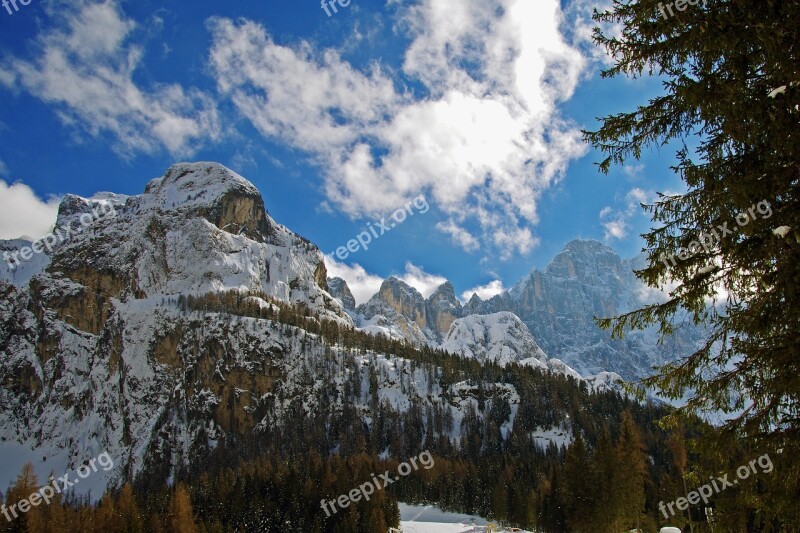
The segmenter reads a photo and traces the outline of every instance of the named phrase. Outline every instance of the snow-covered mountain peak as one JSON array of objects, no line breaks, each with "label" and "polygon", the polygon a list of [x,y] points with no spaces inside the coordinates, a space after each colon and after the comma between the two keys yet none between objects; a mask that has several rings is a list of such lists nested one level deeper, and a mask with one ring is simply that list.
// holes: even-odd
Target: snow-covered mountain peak
[{"label": "snow-covered mountain peak", "polygon": [[441,348],[446,351],[467,358],[476,359],[483,362],[493,362],[504,366],[508,364],[532,358],[539,362],[541,367],[546,367],[547,356],[534,339],[526,325],[512,312],[500,312],[487,315],[471,315],[454,321]]},{"label": "snow-covered mountain peak", "polygon": [[446,303],[451,306],[457,307],[458,301],[455,295],[455,289],[451,282],[447,281],[442,284],[429,296],[428,301],[435,302],[441,302]]},{"label": "snow-covered mountain peak", "polygon": [[233,171],[218,163],[204,162],[195,163],[179,163],[170,167],[162,177],[151,180],[145,188],[145,194],[151,197],[155,205],[162,209],[179,209],[185,207],[207,206],[216,203],[227,194],[234,193],[245,196],[253,196],[261,198],[261,194],[255,186],[247,180]]}]

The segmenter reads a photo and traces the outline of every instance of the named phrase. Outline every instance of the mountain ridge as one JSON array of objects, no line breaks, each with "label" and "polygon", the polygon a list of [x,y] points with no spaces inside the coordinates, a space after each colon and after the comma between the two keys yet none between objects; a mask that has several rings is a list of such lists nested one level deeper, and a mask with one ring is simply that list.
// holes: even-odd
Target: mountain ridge
[{"label": "mountain ridge", "polygon": [[[574,239],[565,246],[544,269],[534,268],[510,288],[486,300],[475,294],[463,305],[456,297],[448,280],[434,291],[434,296],[442,291],[451,296],[444,322],[436,324],[430,319],[431,309],[419,294],[416,298],[416,309],[412,314],[407,308],[396,307],[384,297],[384,285],[368,302],[350,310],[356,323],[370,331],[403,337],[411,342],[440,346],[449,332],[442,326],[472,315],[487,315],[510,311],[520,318],[549,358],[557,358],[583,376],[590,377],[605,372],[614,372],[629,380],[635,380],[651,374],[654,367],[673,361],[693,351],[702,338],[702,331],[692,325],[684,325],[677,334],[661,344],[656,329],[632,332],[624,339],[611,339],[610,332],[598,328],[595,318],[616,316],[647,304],[658,291],[649,288],[636,278],[633,270],[643,268],[645,259],[641,253],[629,259],[623,259],[608,245],[596,240]],[[404,284],[406,293],[419,293],[412,287]],[[396,278],[390,278],[392,286],[403,282]]]}]

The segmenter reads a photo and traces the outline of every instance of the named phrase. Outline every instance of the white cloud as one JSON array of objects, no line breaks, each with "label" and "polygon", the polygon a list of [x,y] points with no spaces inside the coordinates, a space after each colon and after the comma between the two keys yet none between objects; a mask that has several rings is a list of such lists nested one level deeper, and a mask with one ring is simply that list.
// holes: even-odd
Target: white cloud
[{"label": "white cloud", "polygon": [[[604,239],[609,240],[616,239],[621,240],[627,236],[628,226],[626,221],[619,212],[614,212],[611,215],[607,214],[606,217],[601,216],[601,224],[605,231]],[[602,211],[605,211],[607,208]]]},{"label": "white cloud", "polygon": [[351,266],[338,262],[330,256],[326,255],[324,259],[329,278],[338,277],[345,280],[358,305],[365,303],[375,294],[379,291],[380,287],[384,280],[380,277],[369,273],[359,264],[355,264]]},{"label": "white cloud", "polygon": [[0,160],[0,177],[5,177],[9,175],[9,170],[7,166],[4,161]]},{"label": "white cloud", "polygon": [[636,209],[641,207],[640,204],[650,202],[651,200],[650,196],[643,190],[638,188],[634,188],[626,194],[626,201],[628,205],[629,209]]},{"label": "white cloud", "polygon": [[[262,134],[308,152],[325,170],[325,191],[330,201],[352,216],[384,214],[419,194],[427,194],[452,221],[476,220],[482,227],[481,239],[505,258],[528,251],[538,242],[529,228],[538,222],[537,209],[540,194],[561,177],[569,162],[587,152],[577,127],[560,117],[556,105],[572,96],[587,62],[582,53],[565,41],[559,30],[564,21],[558,0],[422,0],[412,6],[396,2],[401,19],[398,28],[410,38],[401,73],[391,76],[376,64],[361,72],[332,50],[319,51],[306,41],[290,47],[278,44],[257,23],[214,18],[208,23],[214,39],[209,61],[219,89]],[[438,227],[463,247],[475,250],[476,238],[451,221]],[[399,88],[418,81],[425,88],[418,98]]]},{"label": "white cloud", "polygon": [[[358,305],[366,302],[378,292],[384,280],[382,277],[369,273],[360,264],[347,265],[339,262],[329,255],[325,255],[325,261],[328,277],[339,277],[346,281]],[[416,289],[426,298],[432,294],[439,286],[448,280],[444,277],[427,273],[422,268],[407,262],[405,266],[405,272],[396,277]]]},{"label": "white cloud", "polygon": [[50,232],[56,221],[60,199],[52,197],[46,201],[39,199],[30,187],[19,182],[9,185],[4,181],[0,179],[0,239],[12,239],[24,236],[29,237],[35,240]]},{"label": "white cloud", "polygon": [[438,287],[448,280],[444,277],[427,273],[420,267],[414,265],[408,261],[405,266],[406,270],[404,274],[396,276],[401,280],[418,290],[425,298],[429,297]]},{"label": "white cloud", "polygon": [[461,295],[461,302],[467,302],[472,298],[473,294],[477,294],[482,300],[487,300],[504,292],[505,290],[502,280],[495,280],[485,285],[480,285],[464,291]]},{"label": "white cloud", "polygon": [[627,175],[630,179],[640,179],[645,167],[643,164],[639,164],[631,165],[627,164],[622,166],[623,173]]},{"label": "white cloud", "polygon": [[471,233],[451,220],[450,221],[437,223],[436,228],[440,231],[449,235],[454,243],[469,252],[477,250],[479,247],[479,241]]},{"label": "white cloud", "polygon": [[630,225],[630,221],[637,213],[641,212],[641,204],[652,202],[651,195],[639,188],[632,188],[626,195],[624,201],[625,205],[624,208],[618,210],[608,206],[604,207],[599,214],[600,221],[605,231],[604,240],[623,239],[628,235],[628,230]]},{"label": "white cloud", "polygon": [[174,155],[189,155],[206,140],[220,138],[220,127],[215,104],[210,96],[196,89],[185,90],[181,85],[156,84],[146,89],[134,82],[134,76],[143,58],[143,49],[128,43],[137,25],[123,14],[116,0],[79,0],[68,4],[56,1],[47,11],[55,21],[55,27],[38,35],[35,40],[36,57],[32,60],[14,59],[0,63],[5,75],[0,77],[0,83],[14,90],[24,90],[52,106],[65,124],[79,127],[98,139],[110,134],[115,140],[115,150],[126,155],[141,152],[151,153],[164,148]]}]

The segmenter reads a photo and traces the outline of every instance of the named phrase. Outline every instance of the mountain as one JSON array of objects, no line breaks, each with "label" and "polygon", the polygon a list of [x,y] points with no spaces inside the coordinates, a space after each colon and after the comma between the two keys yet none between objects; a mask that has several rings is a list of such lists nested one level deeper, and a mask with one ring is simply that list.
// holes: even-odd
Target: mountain
[{"label": "mountain", "polygon": [[[558,359],[550,359],[537,344],[526,325],[510,311],[485,314],[469,314],[456,297],[454,288],[450,282],[443,283],[426,299],[414,288],[395,277],[390,277],[382,283],[380,290],[366,303],[357,307],[351,313],[359,330],[372,334],[381,334],[393,339],[400,339],[418,346],[429,346],[464,358],[506,366],[511,363],[525,364],[581,380],[580,374]],[[332,294],[344,303],[350,291],[345,281],[338,278],[328,279],[329,286],[335,287]],[[599,384],[605,389],[608,384]]]},{"label": "mountain", "polygon": [[453,322],[463,314],[461,305],[456,297],[452,283],[446,282],[439,287],[426,299],[414,288],[396,277],[391,277],[384,281],[379,290],[368,302],[355,308],[358,326],[365,331],[385,334],[393,338],[401,338],[417,344],[435,346],[441,343],[447,335]]},{"label": "mountain", "polygon": [[356,306],[356,301],[347,284],[346,281],[338,277],[337,277],[327,279],[328,292],[335,298],[341,301],[343,306],[346,311],[354,311]]},{"label": "mountain", "polygon": [[[242,319],[235,326],[229,316],[189,314],[177,305],[188,297],[233,292],[249,296],[252,305],[265,306],[270,298],[306,307],[311,313],[347,327],[353,323],[339,303],[326,292],[326,274],[321,251],[270,218],[255,186],[217,163],[173,165],[163,177],[151,181],[141,196],[102,194],[88,200],[68,194],[60,205],[56,227],[73,229],[68,238],[54,247],[49,255],[40,254],[17,268],[0,265],[0,405],[0,449],[10,458],[0,484],[13,478],[24,460],[34,460],[42,480],[50,471],[60,472],[104,450],[115,458],[116,468],[96,480],[95,494],[102,494],[103,483],[135,475],[164,452],[165,442],[192,442],[199,430],[218,436],[257,425],[263,418],[257,415],[278,376],[286,378],[303,359],[323,352],[324,348],[300,350],[298,339],[282,337],[258,321]],[[1,246],[7,250],[26,243],[5,241]],[[186,449],[175,454],[186,461]]]},{"label": "mountain", "polygon": [[[346,282],[328,279],[321,251],[271,218],[257,189],[244,178],[216,163],[181,163],[149,183],[141,195],[128,196],[104,193],[88,199],[68,194],[61,203],[56,226],[65,239],[17,266],[0,265],[0,452],[6,458],[0,468],[0,486],[9,486],[26,462],[33,462],[39,479],[71,470],[106,451],[115,463],[113,469],[96,473],[75,490],[96,499],[105,489],[135,479],[154,484],[213,464],[230,465],[240,454],[269,449],[298,453],[357,453],[367,446],[376,453],[405,459],[425,445],[438,453],[451,453],[469,434],[473,453],[501,448],[500,440],[515,434],[517,442],[566,431],[570,421],[595,398],[573,380],[541,373],[543,355],[516,317],[457,318],[463,312],[451,285],[445,284],[427,299],[398,279],[388,279],[374,298],[356,310]],[[455,358],[439,351],[357,331],[352,316],[369,316],[367,330],[428,342],[448,342],[471,350],[477,360]],[[516,373],[504,374],[495,367],[482,368],[479,360],[513,361],[534,358]],[[14,252],[29,241],[0,241],[0,249]],[[547,391],[564,390],[553,398]]]},{"label": "mountain", "polygon": [[534,270],[505,294],[485,302],[487,309],[499,308],[512,311],[522,319],[545,351],[561,359],[583,375],[612,371],[632,380],[651,374],[654,366],[671,362],[694,351],[702,339],[702,332],[690,324],[685,325],[663,345],[658,344],[659,333],[655,328],[630,333],[622,340],[612,340],[609,331],[600,329],[595,322],[595,317],[612,317],[631,311],[653,301],[659,294],[648,287],[635,277],[634,270],[643,266],[644,257],[640,256],[624,261],[609,247],[597,241],[576,240],[569,243],[543,271]]},{"label": "mountain", "polygon": [[[515,344],[513,337],[523,336],[518,327],[508,330],[509,339],[490,334],[489,346],[477,350],[465,349],[462,341],[470,336],[471,327],[484,327],[482,319],[458,322],[470,317],[510,313],[520,318],[540,351],[581,375],[593,376],[606,372],[618,374],[631,381],[652,374],[653,367],[673,361],[693,351],[703,340],[703,332],[690,323],[684,324],[663,345],[658,343],[659,335],[655,328],[630,333],[622,340],[611,340],[610,331],[599,329],[594,318],[616,316],[651,302],[661,295],[643,284],[633,272],[644,265],[644,256],[623,260],[609,247],[597,241],[573,240],[542,272],[536,269],[506,292],[484,301],[474,294],[464,306],[456,299],[452,285],[447,281],[426,300],[413,288],[393,277],[386,280],[378,293],[354,312],[356,324],[368,332],[379,332],[418,344],[425,344],[481,359],[489,354],[506,353],[499,361],[519,360],[535,356],[527,343]],[[454,334],[458,342],[448,343]],[[520,350],[515,356],[509,353],[515,349]],[[458,324],[459,328],[454,333],[452,327]]]},{"label": "mountain", "polygon": [[[557,359],[550,359],[544,351],[537,344],[526,325],[515,314],[508,312],[500,312],[487,315],[470,315],[454,321],[445,340],[439,347],[448,352],[465,358],[478,360],[483,363],[489,362],[504,366],[513,363],[528,365],[568,376],[580,381],[582,376]],[[615,375],[604,382],[596,381],[598,386],[605,388],[614,386],[620,377]],[[593,380],[590,384],[593,388],[595,384]]]}]

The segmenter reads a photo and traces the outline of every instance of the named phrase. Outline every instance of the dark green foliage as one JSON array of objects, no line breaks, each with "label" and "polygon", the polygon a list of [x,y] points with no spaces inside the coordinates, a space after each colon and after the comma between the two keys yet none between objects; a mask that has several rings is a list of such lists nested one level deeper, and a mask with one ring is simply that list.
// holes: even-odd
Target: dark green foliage
[{"label": "dark green foliage", "polygon": [[[709,325],[708,343],[643,383],[675,399],[689,394],[687,410],[708,409],[733,415],[705,446],[720,453],[734,441],[742,440],[748,449],[774,453],[782,448],[787,459],[781,487],[767,488],[739,504],[757,510],[767,524],[776,519],[797,528],[796,510],[800,487],[800,353],[797,342],[800,326],[800,202],[798,195],[800,164],[800,3],[793,0],[713,0],[692,5],[665,18],[659,8],[660,0],[615,1],[610,11],[595,14],[596,21],[621,25],[622,36],[612,37],[598,28],[594,39],[614,56],[616,63],[602,74],[606,77],[656,75],[664,81],[664,93],[631,111],[603,118],[600,130],[585,133],[585,138],[608,156],[599,166],[606,173],[612,165],[638,158],[646,148],[680,144],[674,169],[687,184],[687,193],[661,197],[654,205],[646,206],[656,227],[645,235],[649,264],[638,276],[654,288],[669,280],[678,284],[666,302],[600,323],[618,334],[656,324],[666,336],[684,319]],[[707,305],[721,287],[727,295],[715,309]],[[704,235],[719,235],[700,247]]]}]

